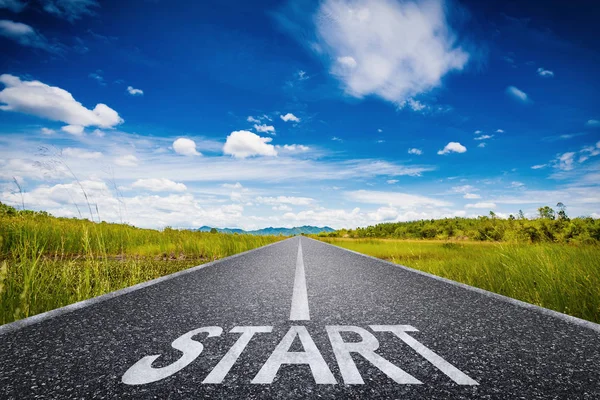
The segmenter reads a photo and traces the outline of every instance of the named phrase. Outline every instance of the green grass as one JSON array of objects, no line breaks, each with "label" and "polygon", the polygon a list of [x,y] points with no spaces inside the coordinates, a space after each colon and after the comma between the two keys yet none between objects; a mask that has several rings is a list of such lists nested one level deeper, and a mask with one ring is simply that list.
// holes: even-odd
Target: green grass
[{"label": "green grass", "polygon": [[0,214],[0,324],[3,324],[179,271],[197,265],[265,245],[284,238],[271,236],[231,235],[196,232],[167,229],[161,232],[156,230],[142,229],[120,224],[95,223],[85,220],[57,218],[46,215],[32,214],[7,216]]},{"label": "green grass", "polygon": [[410,241],[405,240],[318,238],[326,242],[433,274],[584,319],[600,323],[600,245],[535,244],[468,242]]}]

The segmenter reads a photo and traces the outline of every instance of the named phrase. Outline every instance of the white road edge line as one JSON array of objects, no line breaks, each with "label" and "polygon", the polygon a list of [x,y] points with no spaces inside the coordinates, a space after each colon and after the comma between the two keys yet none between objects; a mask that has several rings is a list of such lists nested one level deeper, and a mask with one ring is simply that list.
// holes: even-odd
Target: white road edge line
[{"label": "white road edge line", "polygon": [[294,284],[293,291],[290,315],[289,320],[310,320],[305,273],[302,251],[301,239],[297,242],[299,242]]},{"label": "white road edge line", "polygon": [[600,333],[600,324],[572,316],[515,299],[482,289],[431,274],[405,266],[347,249],[318,240],[306,237],[306,238],[328,246],[343,250],[374,260],[421,275],[475,292],[494,299],[513,304],[513,305],[559,319],[571,324],[584,327]]},{"label": "white road edge line", "polygon": [[28,326],[78,310],[123,295],[187,274],[192,273],[207,267],[242,256],[246,255],[259,250],[282,243],[295,237],[290,238],[253,249],[197,266],[135,285],[89,299],[85,300],[19,320],[6,324],[0,326],[0,335],[18,330]]}]

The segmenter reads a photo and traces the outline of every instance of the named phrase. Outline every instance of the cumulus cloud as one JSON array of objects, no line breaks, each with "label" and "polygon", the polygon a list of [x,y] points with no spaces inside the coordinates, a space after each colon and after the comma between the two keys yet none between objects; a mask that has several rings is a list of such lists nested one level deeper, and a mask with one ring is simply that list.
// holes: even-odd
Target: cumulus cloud
[{"label": "cumulus cloud", "polygon": [[186,185],[182,183],[178,183],[168,179],[164,178],[152,178],[148,179],[139,179],[135,181],[132,185],[132,187],[137,188],[144,189],[155,192],[165,192],[169,191],[174,192],[182,192],[187,190]]},{"label": "cumulus cloud", "polygon": [[42,127],[40,131],[42,134],[47,135],[51,135],[55,133],[55,130],[44,127]]},{"label": "cumulus cloud", "polygon": [[524,103],[530,102],[531,101],[526,93],[522,91],[514,86],[511,86],[507,87],[506,92],[507,94],[515,99]]},{"label": "cumulus cloud", "polygon": [[252,116],[248,116],[246,120],[249,122],[256,123],[260,123],[260,120],[256,118],[255,118]]},{"label": "cumulus cloud", "polygon": [[272,138],[264,138],[259,136],[252,132],[242,130],[232,132],[227,138],[223,150],[225,154],[231,155],[237,158],[245,158],[255,156],[277,156],[277,151],[273,145],[269,144],[272,140]]},{"label": "cumulus cloud", "polygon": [[89,151],[84,149],[78,148],[66,148],[62,150],[62,155],[66,157],[84,159],[98,159],[103,156],[101,152]]},{"label": "cumulus cloud", "polygon": [[177,138],[173,143],[173,148],[176,153],[187,156],[200,156],[201,154],[196,149],[196,144],[193,140],[186,138]]},{"label": "cumulus cloud", "polygon": [[82,135],[84,131],[84,127],[80,125],[68,125],[63,127],[62,126],[61,130],[72,135],[78,136]]},{"label": "cumulus cloud", "polygon": [[127,89],[127,91],[130,95],[135,96],[140,96],[144,94],[143,90],[134,88],[132,86],[128,86]]},{"label": "cumulus cloud", "polygon": [[26,24],[9,20],[0,20],[0,35],[16,42],[22,46],[41,49],[53,53],[58,53],[62,51],[60,46],[49,43],[45,37],[37,32],[30,26]]},{"label": "cumulus cloud", "polygon": [[480,143],[479,143],[477,147],[480,148],[484,148],[486,147],[486,143],[484,142]]},{"label": "cumulus cloud", "polygon": [[496,208],[496,204],[491,202],[479,202],[481,203],[467,204],[466,203],[465,208],[484,209],[494,209]]},{"label": "cumulus cloud", "polygon": [[408,150],[408,154],[418,155],[422,155],[423,154],[422,150],[415,148],[411,148]]},{"label": "cumulus cloud", "polygon": [[500,129],[498,129],[494,132],[499,133],[504,133],[504,130]]},{"label": "cumulus cloud", "polygon": [[463,198],[468,199],[480,199],[481,197],[480,195],[472,193],[465,193],[463,197]]},{"label": "cumulus cloud", "polygon": [[444,4],[441,0],[431,0],[418,3],[387,0],[324,0],[319,8],[315,17],[318,42],[313,48],[333,61],[330,71],[340,81],[347,94],[359,98],[370,95],[375,95],[399,105],[404,104],[412,97],[440,86],[442,78],[450,71],[463,69],[469,58],[469,54],[456,44],[455,36],[447,23]]},{"label": "cumulus cloud", "polygon": [[300,118],[296,117],[295,115],[291,113],[288,113],[284,115],[280,115],[280,117],[283,121],[288,122],[290,121],[295,122],[300,122]]},{"label": "cumulus cloud", "polygon": [[390,179],[392,180],[387,180],[386,183],[390,184],[394,184],[400,181],[396,179]]},{"label": "cumulus cloud", "polygon": [[262,124],[261,125],[255,124],[254,127],[256,131],[262,133],[266,133],[275,134],[275,129],[274,127],[270,125]]},{"label": "cumulus cloud", "polygon": [[126,155],[118,157],[114,159],[114,163],[117,165],[125,167],[134,167],[138,166],[139,161],[137,157],[134,155],[129,154],[131,155]]},{"label": "cumulus cloud", "polygon": [[50,86],[39,81],[22,81],[17,77],[6,73],[0,76],[0,82],[6,86],[0,93],[0,110],[18,112],[52,120],[65,122],[70,125],[93,126],[104,128],[111,128],[124,122],[116,111],[102,103],[97,104],[93,110],[88,109],[74,99],[71,93],[58,87]]},{"label": "cumulus cloud", "polygon": [[459,143],[460,142],[449,142],[444,148],[444,149],[438,151],[437,154],[439,155],[443,155],[448,154],[453,152],[458,153],[463,153],[467,151],[467,148]]},{"label": "cumulus cloud", "polygon": [[538,75],[542,77],[548,77],[546,78],[552,77],[554,76],[554,72],[540,67],[537,71]]}]

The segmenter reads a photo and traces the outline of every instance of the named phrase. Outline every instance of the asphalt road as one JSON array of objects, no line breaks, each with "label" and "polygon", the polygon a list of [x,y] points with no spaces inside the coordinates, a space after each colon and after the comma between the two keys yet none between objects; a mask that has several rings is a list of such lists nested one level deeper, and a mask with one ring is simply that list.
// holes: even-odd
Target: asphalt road
[{"label": "asphalt road", "polygon": [[0,328],[0,399],[49,398],[348,398],[458,399],[465,398],[516,399],[600,399],[600,327],[535,307],[527,307],[501,297],[436,278],[306,238],[296,237],[163,279]]}]

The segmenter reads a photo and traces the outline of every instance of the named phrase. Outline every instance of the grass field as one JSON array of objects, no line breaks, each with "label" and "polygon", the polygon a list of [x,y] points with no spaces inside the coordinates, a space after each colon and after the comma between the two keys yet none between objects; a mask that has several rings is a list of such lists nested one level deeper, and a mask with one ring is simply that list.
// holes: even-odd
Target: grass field
[{"label": "grass field", "polygon": [[207,262],[268,244],[284,238],[272,236],[232,235],[172,230],[156,231],[117,224],[95,223],[86,220],[60,219],[44,215],[0,215],[0,325],[136,284]]},{"label": "grass field", "polygon": [[414,240],[318,238],[322,241],[400,264],[483,289],[595,322],[600,323],[600,246],[596,245],[536,244],[520,244],[477,242],[450,242]]}]

